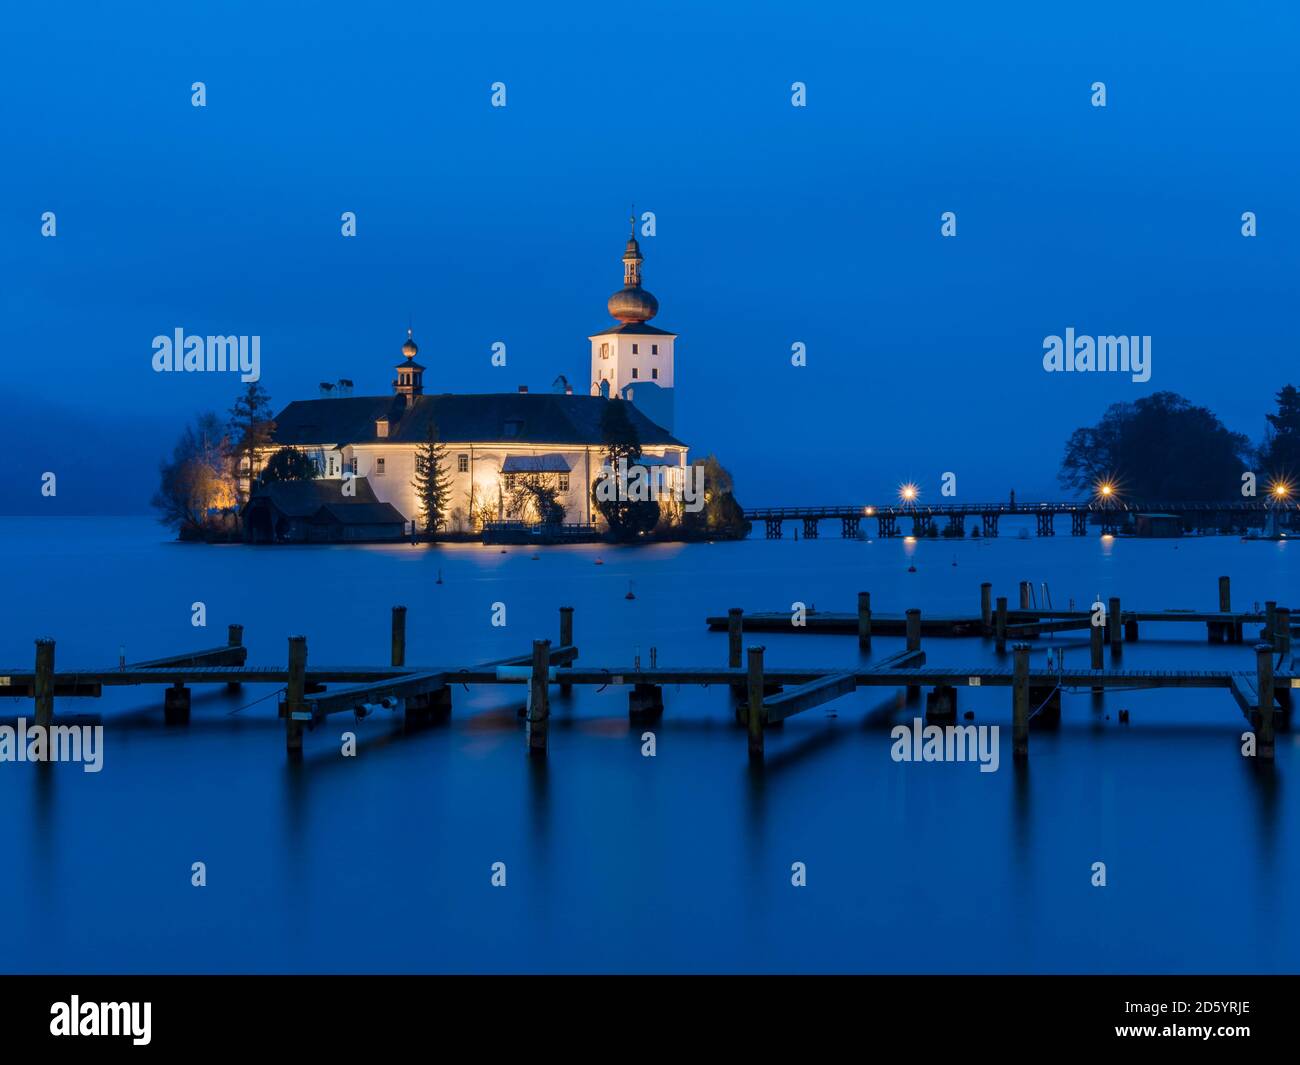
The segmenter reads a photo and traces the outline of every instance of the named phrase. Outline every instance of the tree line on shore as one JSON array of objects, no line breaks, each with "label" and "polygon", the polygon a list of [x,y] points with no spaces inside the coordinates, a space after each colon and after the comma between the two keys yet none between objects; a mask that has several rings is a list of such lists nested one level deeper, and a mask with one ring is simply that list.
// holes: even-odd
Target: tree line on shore
[{"label": "tree line on shore", "polygon": [[1265,415],[1265,432],[1259,443],[1254,445],[1246,435],[1229,430],[1212,411],[1170,391],[1158,392],[1135,401],[1110,405],[1096,425],[1075,429],[1066,442],[1059,478],[1061,485],[1094,494],[1100,485],[1111,485],[1118,496],[1149,501],[1221,501],[1252,493],[1257,482],[1260,492],[1281,487],[1275,494],[1294,498],[1296,477],[1300,470],[1300,391],[1289,383],[1276,393],[1276,410]]}]

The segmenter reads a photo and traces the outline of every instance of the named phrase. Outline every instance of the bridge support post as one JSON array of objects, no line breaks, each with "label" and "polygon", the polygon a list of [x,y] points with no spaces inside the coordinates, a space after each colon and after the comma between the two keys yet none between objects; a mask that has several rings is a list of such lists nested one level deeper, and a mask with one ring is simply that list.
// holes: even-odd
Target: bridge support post
[{"label": "bridge support post", "polygon": [[1139,622],[1134,618],[1130,618],[1124,622],[1124,640],[1127,642],[1137,642],[1139,638]]},{"label": "bridge support post", "polygon": [[1258,742],[1256,756],[1262,760],[1271,762],[1274,758],[1274,701],[1273,648],[1271,644],[1263,643],[1256,646],[1257,667],[1258,721],[1256,728]]},{"label": "bridge support post", "polygon": [[857,600],[858,626],[858,646],[863,649],[869,649],[871,645],[871,617],[870,592],[859,592]]},{"label": "bridge support post", "polygon": [[[230,624],[228,627],[228,647],[241,647],[243,644],[243,636],[244,626],[241,624]],[[242,685],[239,681],[226,683],[226,691],[233,692],[241,690]]]},{"label": "bridge support post", "polygon": [[986,637],[992,632],[992,584],[984,581],[981,585],[980,606],[982,632]]},{"label": "bridge support post", "polygon": [[535,640],[533,644],[533,652],[526,725],[527,747],[530,756],[545,757],[548,749],[549,690],[550,640]]},{"label": "bridge support post", "polygon": [[288,680],[286,686],[285,704],[286,752],[291,759],[301,758],[303,750],[303,722],[295,718],[295,714],[305,712],[305,702],[307,645],[305,636],[291,636],[289,640]]},{"label": "bridge support post", "polygon": [[393,606],[392,610],[391,631],[391,664],[396,667],[404,666],[406,635],[406,606]]},{"label": "bridge support post", "polygon": [[981,516],[983,537],[998,537],[998,514],[994,513],[985,513]]},{"label": "bridge support post", "polygon": [[997,603],[995,627],[996,651],[1000,654],[1005,653],[1006,649],[1007,605],[1007,597],[997,597]]},{"label": "bridge support post", "polygon": [[748,649],[748,702],[747,707],[748,751],[750,763],[762,763],[764,756],[764,718],[765,714],[763,706],[764,687],[763,678],[763,663],[764,647],[751,645]]},{"label": "bridge support post", "polygon": [[35,715],[35,722],[37,726],[48,729],[52,722],[54,702],[54,681],[55,641],[51,639],[37,639],[36,644],[34,685]]},{"label": "bridge support post", "polygon": [[1119,597],[1110,597],[1107,621],[1107,627],[1112,658],[1118,657],[1122,653],[1123,630],[1121,606],[1121,601]]},{"label": "bridge support post", "polygon": [[778,518],[767,518],[765,521],[765,534],[767,539],[778,539],[782,538],[782,521]]},{"label": "bridge support post", "polygon": [[629,693],[629,720],[636,722],[651,722],[661,718],[664,710],[662,687],[654,684],[636,683]]},{"label": "bridge support post", "polygon": [[169,725],[184,725],[189,723],[191,706],[191,689],[178,682],[165,690],[164,701],[164,724]]},{"label": "bridge support post", "polygon": [[1019,643],[1013,646],[1014,661],[1013,682],[1012,691],[1013,701],[1013,759],[1018,762],[1027,761],[1029,750],[1029,730],[1028,726],[1029,706],[1029,691],[1028,680],[1030,648],[1028,644]]},{"label": "bridge support post", "polygon": [[812,517],[806,517],[803,519],[804,539],[814,539],[818,538],[819,532],[819,519]]},{"label": "bridge support post", "polygon": [[860,524],[861,520],[860,516],[842,517],[842,534],[843,538],[858,538],[860,534]]},{"label": "bridge support post", "polygon": [[[561,647],[568,647],[573,646],[574,633],[573,622],[574,608],[570,606],[560,606],[559,611],[560,618],[559,637],[559,643]],[[569,695],[572,690],[572,684],[562,683],[559,688],[562,695]]]},{"label": "bridge support post", "polygon": [[1087,511],[1076,511],[1071,513],[1071,533],[1075,536],[1084,536],[1087,532]]}]

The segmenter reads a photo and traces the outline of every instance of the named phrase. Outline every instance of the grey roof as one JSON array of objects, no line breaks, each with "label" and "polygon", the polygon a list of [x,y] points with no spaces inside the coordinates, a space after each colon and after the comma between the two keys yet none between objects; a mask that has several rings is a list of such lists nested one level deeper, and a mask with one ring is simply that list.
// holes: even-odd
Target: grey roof
[{"label": "grey roof", "polygon": [[[273,443],[282,446],[335,445],[378,442],[421,443],[426,439],[430,421],[436,421],[439,440],[450,444],[476,442],[516,442],[521,444],[604,445],[599,423],[606,404],[618,401],[598,396],[516,393],[421,395],[407,411],[395,396],[335,397],[296,401],[276,415]],[[644,445],[686,446],[630,403],[627,412]],[[376,435],[375,420],[386,417],[391,421],[387,438]]]},{"label": "grey roof", "polygon": [[568,473],[572,471],[569,463],[561,454],[548,454],[537,456],[506,455],[501,468],[502,473]]},{"label": "grey roof", "polygon": [[609,327],[602,329],[596,333],[589,335],[588,339],[603,335],[620,334],[676,336],[673,332],[656,327],[644,322],[620,322]]},{"label": "grey roof", "polygon": [[377,498],[367,478],[359,477],[352,480],[356,495],[345,497],[342,492],[342,480],[325,479],[278,481],[257,487],[246,507],[259,500],[267,500],[287,517],[308,518],[325,506],[338,505],[347,506],[379,504]]}]

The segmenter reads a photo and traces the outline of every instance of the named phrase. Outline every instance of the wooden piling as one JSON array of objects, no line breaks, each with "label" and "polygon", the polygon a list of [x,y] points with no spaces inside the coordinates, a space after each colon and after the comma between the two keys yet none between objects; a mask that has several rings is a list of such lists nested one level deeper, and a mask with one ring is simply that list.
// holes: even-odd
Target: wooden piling
[{"label": "wooden piling", "polygon": [[[559,607],[560,617],[559,642],[560,647],[572,647],[574,636],[573,621],[574,608],[570,606],[563,606]],[[561,694],[570,694],[573,685],[565,683],[560,685]]]},{"label": "wooden piling", "polygon": [[405,662],[406,634],[406,616],[407,608],[401,605],[392,607],[391,636],[391,666],[404,666]]},{"label": "wooden piling", "polygon": [[533,642],[533,650],[527,723],[527,752],[533,756],[545,757],[548,749],[548,720],[549,716],[548,693],[550,662],[550,640],[541,640]]},{"label": "wooden piling", "polygon": [[870,593],[859,591],[857,601],[858,643],[860,648],[869,649],[871,644],[871,618]]},{"label": "wooden piling", "polygon": [[[239,647],[243,646],[243,636],[244,626],[241,624],[230,624],[228,627],[228,646],[233,647]],[[242,686],[238,681],[226,683],[226,691],[239,691]]]},{"label": "wooden piling", "polygon": [[1267,761],[1274,760],[1274,698],[1273,645],[1266,643],[1261,643],[1256,646],[1257,666],[1258,722],[1256,727],[1257,735],[1257,757]]},{"label": "wooden piling", "polygon": [[1123,635],[1123,627],[1121,607],[1121,601],[1119,597],[1110,597],[1107,620],[1110,648],[1112,657],[1119,655],[1122,649]]},{"label": "wooden piling", "polygon": [[1031,582],[1025,581],[1021,581],[1019,586],[1020,592],[1020,610],[1028,610],[1031,608]]},{"label": "wooden piling", "polygon": [[164,703],[164,724],[169,725],[183,725],[189,723],[191,706],[191,690],[180,681],[165,690]]},{"label": "wooden piling", "polygon": [[1261,632],[1261,641],[1273,643],[1276,621],[1276,601],[1265,601],[1265,619],[1263,628]]},{"label": "wooden piling", "polygon": [[748,676],[747,680],[748,698],[747,716],[748,732],[748,753],[751,762],[762,762],[764,755],[763,662],[764,646],[750,646],[748,650]]},{"label": "wooden piling", "polygon": [[917,608],[906,609],[906,649],[910,651],[919,650],[921,639],[921,611]]},{"label": "wooden piling", "polygon": [[980,603],[982,628],[986,637],[992,630],[992,583],[986,582],[981,584],[981,598]]},{"label": "wooden piling", "polygon": [[1006,652],[1007,602],[1007,597],[998,597],[997,600],[995,628],[996,650],[999,654]]},{"label": "wooden piling", "polygon": [[1230,580],[1230,576],[1220,576],[1218,579],[1219,595],[1219,610],[1226,613],[1231,611],[1231,603]]},{"label": "wooden piling", "polygon": [[1028,756],[1029,730],[1029,660],[1030,648],[1028,644],[1019,643],[1013,646],[1014,660],[1013,683],[1013,758],[1018,761],[1026,760]]},{"label": "wooden piling", "polygon": [[737,669],[742,665],[743,613],[742,608],[729,608],[728,613],[728,668]]},{"label": "wooden piling", "polygon": [[35,721],[37,726],[47,728],[52,724],[54,700],[54,683],[55,641],[51,639],[37,639],[36,647],[34,687],[35,705]]},{"label": "wooden piling", "polygon": [[1275,621],[1273,645],[1279,655],[1289,656],[1291,652],[1291,613],[1289,608],[1277,607],[1275,615]]},{"label": "wooden piling", "polygon": [[[1090,668],[1094,670],[1100,670],[1104,668],[1104,655],[1103,626],[1092,624],[1090,628]],[[1093,686],[1091,690],[1094,695],[1102,694],[1103,690],[1101,686]]]},{"label": "wooden piling", "polygon": [[302,721],[295,719],[295,713],[305,712],[305,699],[307,650],[306,637],[293,635],[289,640],[289,658],[285,700],[286,750],[290,757],[301,757],[303,744]]}]

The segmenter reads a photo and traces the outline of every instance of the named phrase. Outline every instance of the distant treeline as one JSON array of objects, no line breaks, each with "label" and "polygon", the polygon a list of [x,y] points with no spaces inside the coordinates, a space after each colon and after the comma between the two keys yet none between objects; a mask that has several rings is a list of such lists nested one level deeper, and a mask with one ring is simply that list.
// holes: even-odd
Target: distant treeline
[{"label": "distant treeline", "polygon": [[1133,402],[1112,404],[1095,426],[1076,429],[1067,440],[1059,477],[1062,486],[1094,492],[1099,483],[1113,483],[1120,495],[1136,499],[1192,501],[1228,499],[1243,494],[1243,473],[1255,473],[1262,496],[1271,485],[1286,484],[1292,497],[1300,462],[1300,392],[1289,383],[1276,394],[1276,412],[1266,414],[1265,437],[1255,446],[1245,435],[1228,430],[1214,413],[1172,392],[1160,392]]}]

